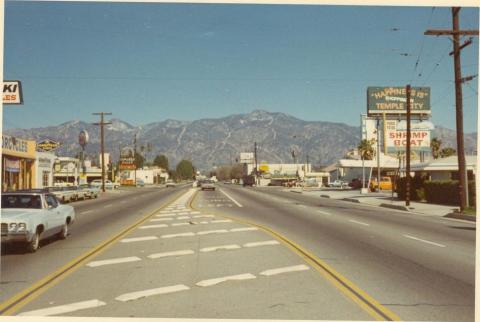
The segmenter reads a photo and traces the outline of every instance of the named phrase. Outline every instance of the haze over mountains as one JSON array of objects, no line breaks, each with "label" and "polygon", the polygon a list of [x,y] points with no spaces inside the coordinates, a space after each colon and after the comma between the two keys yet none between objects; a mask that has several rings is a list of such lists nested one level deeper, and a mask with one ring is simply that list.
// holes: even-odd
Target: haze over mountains
[{"label": "haze over mountains", "polygon": [[[112,124],[105,127],[105,151],[111,153],[114,161],[118,158],[120,148],[129,145],[133,146],[134,136],[137,132],[137,151],[148,143],[152,144],[152,152],[147,152],[147,159],[152,160],[157,154],[165,154],[169,159],[172,168],[182,159],[190,159],[199,169],[208,169],[215,165],[234,163],[240,152],[253,152],[254,142],[258,143],[258,160],[274,163],[293,163],[291,152],[294,148],[298,153],[297,162],[305,162],[307,153],[313,165],[327,165],[344,156],[347,151],[358,145],[360,138],[360,128],[344,124],[318,121],[304,121],[286,114],[255,110],[248,114],[240,114],[214,119],[202,119],[188,122],[184,121],[166,120],[136,127],[120,119],[110,119]],[[57,150],[57,154],[63,156],[74,156],[79,152],[78,135],[81,130],[87,130],[90,140],[85,152],[91,157],[97,157],[100,150],[100,131],[98,126],[82,121],[70,121],[59,125],[41,128],[4,130],[6,134],[38,141],[47,138],[62,142],[62,146]],[[455,148],[455,131],[447,128],[437,127],[433,136],[442,139],[444,148],[448,146]],[[476,150],[476,133],[465,134],[465,145],[467,153]]]}]

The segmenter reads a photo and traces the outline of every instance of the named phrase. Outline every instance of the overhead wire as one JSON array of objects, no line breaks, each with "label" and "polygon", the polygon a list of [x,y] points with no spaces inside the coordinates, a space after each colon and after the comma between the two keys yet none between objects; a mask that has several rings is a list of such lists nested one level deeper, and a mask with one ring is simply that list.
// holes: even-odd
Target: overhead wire
[{"label": "overhead wire", "polygon": [[[410,83],[414,82],[413,81],[414,76],[420,62],[420,59],[422,55],[425,43],[426,35],[423,35],[422,40],[420,47],[419,53],[418,53],[414,68],[411,78]],[[430,26],[434,11],[435,11],[435,7],[432,7],[432,9],[430,13],[430,16],[428,20],[426,30]]]}]

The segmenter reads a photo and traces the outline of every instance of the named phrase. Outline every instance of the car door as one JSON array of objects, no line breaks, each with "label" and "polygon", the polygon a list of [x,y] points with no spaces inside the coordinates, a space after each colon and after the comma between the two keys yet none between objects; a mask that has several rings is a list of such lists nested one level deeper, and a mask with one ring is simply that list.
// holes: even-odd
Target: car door
[{"label": "car door", "polygon": [[48,208],[47,211],[48,215],[46,216],[48,223],[47,227],[49,227],[49,236],[57,233],[61,230],[64,223],[64,218],[63,214],[60,210],[58,200],[52,195],[48,194],[45,196],[47,203]]}]

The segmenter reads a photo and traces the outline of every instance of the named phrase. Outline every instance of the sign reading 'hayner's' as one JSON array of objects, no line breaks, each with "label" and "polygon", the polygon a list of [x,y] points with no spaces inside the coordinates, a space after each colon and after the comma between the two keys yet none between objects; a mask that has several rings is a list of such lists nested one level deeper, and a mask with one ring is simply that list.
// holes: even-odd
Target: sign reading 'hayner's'
[{"label": "sign reading 'hayner's'", "polygon": [[17,80],[13,81],[4,81],[2,84],[2,90],[3,104],[23,104],[22,90],[21,86],[21,82]]},{"label": "sign reading 'hayner's'", "polygon": [[[368,87],[367,92],[367,103],[368,115],[391,114],[406,114],[407,101],[406,98],[406,87]],[[410,98],[411,114],[430,114],[431,110],[430,101],[430,87],[411,87]]]}]

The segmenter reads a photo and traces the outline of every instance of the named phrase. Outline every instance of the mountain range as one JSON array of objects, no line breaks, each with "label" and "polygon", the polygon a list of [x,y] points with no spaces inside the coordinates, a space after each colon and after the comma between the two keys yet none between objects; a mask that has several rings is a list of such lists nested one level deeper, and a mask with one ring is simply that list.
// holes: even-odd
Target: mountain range
[{"label": "mountain range", "polygon": [[[120,147],[133,146],[135,134],[137,135],[137,151],[151,144],[151,152],[144,148],[142,153],[151,161],[157,154],[165,154],[169,159],[171,167],[183,159],[190,159],[198,169],[209,169],[213,166],[234,163],[240,152],[254,152],[254,141],[258,144],[257,153],[259,162],[264,161],[272,163],[293,163],[292,150],[297,152],[297,162],[305,162],[307,154],[312,165],[328,165],[344,156],[347,151],[357,146],[360,140],[360,128],[340,123],[301,120],[290,115],[259,110],[255,110],[247,114],[238,114],[216,119],[203,119],[192,121],[167,120],[139,126],[134,126],[119,119],[110,119],[111,124],[105,126],[105,148],[115,162],[118,158]],[[100,149],[100,133],[99,126],[79,120],[74,120],[55,126],[27,129],[12,129],[4,130],[5,134],[38,141],[48,138],[62,143],[55,153],[62,156],[74,156],[79,152],[78,135],[81,130],[87,130],[90,139],[86,149],[86,155],[97,159]],[[437,126],[432,136],[442,140],[442,147],[456,147],[455,130]],[[469,153],[476,150],[476,133],[465,133],[465,150]]]}]

